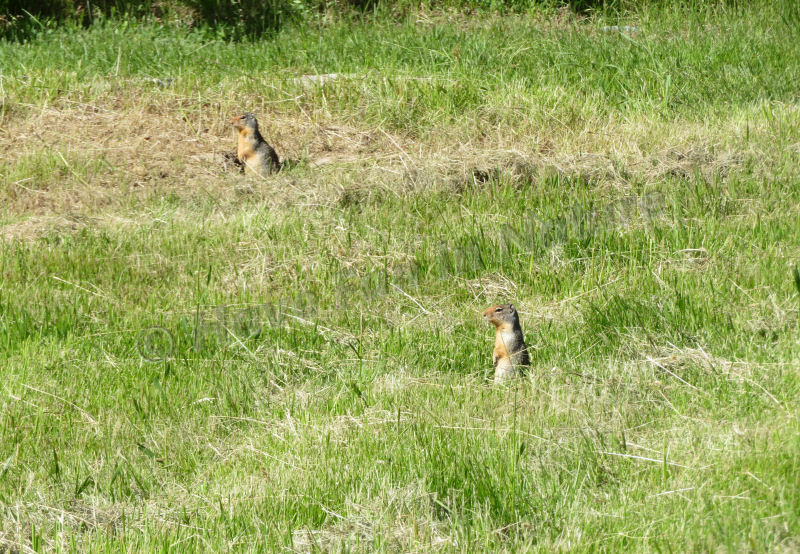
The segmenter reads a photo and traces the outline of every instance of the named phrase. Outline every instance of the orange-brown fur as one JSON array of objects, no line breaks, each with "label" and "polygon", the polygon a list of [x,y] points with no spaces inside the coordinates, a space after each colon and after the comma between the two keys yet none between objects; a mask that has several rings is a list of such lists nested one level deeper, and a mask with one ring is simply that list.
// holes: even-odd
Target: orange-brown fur
[{"label": "orange-brown fur", "polygon": [[493,362],[496,381],[516,376],[521,366],[528,366],[530,362],[528,353],[519,321],[518,313],[512,304],[507,304],[488,307],[483,313],[484,318],[496,327],[495,343],[493,354]]},{"label": "orange-brown fur", "polygon": [[237,132],[237,157],[245,166],[249,170],[257,175],[264,176],[280,169],[280,163],[277,155],[272,147],[265,141],[260,133],[257,121],[252,114],[247,113],[230,120]]}]

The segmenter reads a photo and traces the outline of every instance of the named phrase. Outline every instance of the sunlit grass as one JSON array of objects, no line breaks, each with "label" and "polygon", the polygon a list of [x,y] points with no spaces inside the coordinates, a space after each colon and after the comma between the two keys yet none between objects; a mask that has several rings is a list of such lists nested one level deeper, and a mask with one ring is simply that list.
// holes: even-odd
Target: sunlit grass
[{"label": "sunlit grass", "polygon": [[[415,17],[295,27],[256,42],[226,42],[176,26],[110,21],[86,31],[54,31],[25,44],[0,44],[2,74],[0,318],[0,550],[251,550],[794,550],[798,548],[798,292],[791,271],[798,264],[800,119],[795,93],[800,63],[793,7],[789,2],[741,7],[648,8],[626,15],[632,34],[602,30],[614,21],[543,11],[521,16]],[[532,352],[529,376],[506,387],[491,383],[492,331],[479,315],[490,303],[514,302]],[[242,110],[253,110],[289,168],[266,181],[240,175],[218,156],[235,145],[226,119]],[[301,74],[338,74],[322,87],[296,80]]]}]

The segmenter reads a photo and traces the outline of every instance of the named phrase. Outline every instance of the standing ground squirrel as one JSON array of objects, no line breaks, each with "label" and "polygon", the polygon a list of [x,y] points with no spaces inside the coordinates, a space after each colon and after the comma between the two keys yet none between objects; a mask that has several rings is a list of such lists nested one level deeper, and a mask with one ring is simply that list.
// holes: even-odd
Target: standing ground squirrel
[{"label": "standing ground squirrel", "polygon": [[518,313],[512,304],[505,304],[490,307],[483,312],[484,318],[496,327],[495,346],[493,352],[494,376],[496,382],[515,377],[519,374],[519,366],[530,366],[530,361],[520,324]]},{"label": "standing ground squirrel", "polygon": [[238,132],[237,157],[250,171],[262,177],[280,169],[279,159],[274,149],[267,143],[259,132],[258,123],[254,115],[249,112],[231,119],[231,123]]}]

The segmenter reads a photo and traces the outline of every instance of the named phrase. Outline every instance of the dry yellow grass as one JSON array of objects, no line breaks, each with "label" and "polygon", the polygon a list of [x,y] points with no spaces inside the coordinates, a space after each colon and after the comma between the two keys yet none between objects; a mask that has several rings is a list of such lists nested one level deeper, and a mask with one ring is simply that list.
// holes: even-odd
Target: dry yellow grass
[{"label": "dry yellow grass", "polygon": [[[790,270],[798,262],[796,181],[800,176],[800,107],[794,96],[796,30],[770,9],[725,5],[714,11],[650,8],[623,22],[637,31],[602,30],[613,22],[561,12],[526,17],[420,14],[413,20],[334,21],[253,41],[227,42],[200,31],[132,21],[44,33],[30,45],[0,44],[0,108],[0,366],[0,548],[53,550],[73,539],[77,550],[378,550],[387,551],[668,550],[798,549],[797,494],[797,298]],[[510,301],[518,307],[533,363],[527,378],[503,387],[491,382],[492,332],[479,315],[487,305]],[[244,176],[224,157],[236,144],[228,119],[244,110],[256,113],[265,137],[289,163],[285,171],[265,179]],[[341,74],[320,84],[301,75]],[[762,18],[744,18],[739,9],[754,9]]]}]

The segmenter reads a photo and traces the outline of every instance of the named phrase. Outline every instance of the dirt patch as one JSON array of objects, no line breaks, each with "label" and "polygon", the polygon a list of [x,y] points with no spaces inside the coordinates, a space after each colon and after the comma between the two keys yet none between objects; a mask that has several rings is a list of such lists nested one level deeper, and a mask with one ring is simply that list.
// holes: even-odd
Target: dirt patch
[{"label": "dirt patch", "polygon": [[[240,165],[232,150],[235,146],[234,133],[227,123],[230,110],[218,104],[199,105],[183,99],[172,99],[160,104],[150,103],[137,105],[123,96],[92,105],[67,100],[22,116],[7,117],[0,140],[0,153],[6,161],[1,175],[4,186],[0,196],[9,216],[26,214],[41,216],[86,211],[95,212],[115,209],[131,202],[145,202],[154,196],[168,195],[191,196],[198,190],[228,189],[233,181],[240,180]],[[313,165],[337,164],[368,157],[381,150],[388,151],[387,140],[374,132],[362,131],[339,125],[335,126],[299,121],[295,118],[263,114],[260,121],[263,133],[284,159],[296,162],[306,160]]]},{"label": "dirt patch", "polygon": [[582,122],[587,128],[578,134],[530,127],[524,121],[519,129],[499,130],[497,136],[473,136],[469,121],[461,128],[434,131],[422,141],[377,128],[363,128],[330,119],[320,113],[256,111],[262,132],[287,164],[281,174],[260,180],[242,174],[233,152],[236,137],[228,122],[231,115],[243,110],[229,101],[207,102],[176,96],[146,94],[141,83],[122,82],[93,104],[63,98],[49,106],[34,110],[12,105],[6,112],[0,138],[0,153],[6,162],[0,173],[0,204],[5,205],[5,220],[36,216],[2,231],[5,236],[30,236],[43,233],[34,229],[37,224],[50,225],[48,218],[136,211],[154,201],[192,202],[210,198],[221,204],[264,201],[274,205],[323,204],[344,208],[356,207],[384,193],[399,195],[430,188],[445,189],[457,194],[498,183],[517,187],[555,175],[582,176],[595,188],[624,193],[636,185],[668,179],[694,180],[724,177],[745,167],[744,153],[725,149],[704,136],[709,130],[690,126],[658,127],[647,122]]}]

